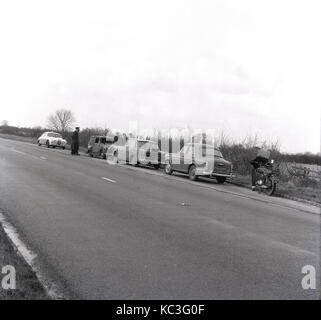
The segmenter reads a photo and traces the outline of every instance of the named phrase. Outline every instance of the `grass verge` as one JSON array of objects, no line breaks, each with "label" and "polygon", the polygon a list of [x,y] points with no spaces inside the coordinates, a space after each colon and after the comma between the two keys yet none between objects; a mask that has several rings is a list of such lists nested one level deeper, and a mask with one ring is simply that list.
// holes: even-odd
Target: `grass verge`
[{"label": "grass verge", "polygon": [[46,293],[42,286],[38,280],[35,274],[24,260],[17,251],[14,246],[8,238],[1,225],[0,228],[0,270],[1,272],[3,267],[9,265],[14,266],[16,273],[16,290],[4,290],[1,284],[2,278],[6,275],[0,274],[0,300],[46,300],[50,299]]},{"label": "grass verge", "polygon": [[[276,196],[306,200],[314,203],[318,205],[321,205],[320,192],[320,188],[316,187],[302,187],[296,186],[291,182],[286,182],[280,181],[277,186]],[[251,187],[251,177],[248,175],[238,175],[229,182],[242,186],[249,188]]]}]

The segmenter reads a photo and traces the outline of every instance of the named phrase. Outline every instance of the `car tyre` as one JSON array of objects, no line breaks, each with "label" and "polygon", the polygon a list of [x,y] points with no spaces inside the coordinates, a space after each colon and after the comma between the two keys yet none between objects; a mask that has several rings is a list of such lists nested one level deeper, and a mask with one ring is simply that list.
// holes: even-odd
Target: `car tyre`
[{"label": "car tyre", "polygon": [[226,177],[222,177],[218,176],[216,178],[218,184],[224,184],[226,180]]},{"label": "car tyre", "polygon": [[198,175],[196,173],[196,167],[195,165],[191,165],[189,169],[189,179],[193,181],[196,181],[198,179]]},{"label": "car tyre", "polygon": [[114,162],[118,164],[119,163],[118,156],[118,151],[115,151],[113,156],[114,158]]},{"label": "car tyre", "polygon": [[47,140],[46,143],[47,148],[49,148],[50,147],[49,140]]},{"label": "car tyre", "polygon": [[164,170],[167,175],[172,175],[173,171],[171,163],[168,161],[166,161]]},{"label": "car tyre", "polygon": [[276,183],[272,180],[274,179],[268,178],[269,187],[265,192],[268,196],[272,196],[275,193],[276,189]]}]

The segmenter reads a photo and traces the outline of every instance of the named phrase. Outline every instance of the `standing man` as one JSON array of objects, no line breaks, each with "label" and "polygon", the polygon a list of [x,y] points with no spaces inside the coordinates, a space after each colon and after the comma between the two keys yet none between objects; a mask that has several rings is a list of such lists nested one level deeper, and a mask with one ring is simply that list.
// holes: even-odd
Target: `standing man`
[{"label": "standing man", "polygon": [[71,153],[73,155],[79,155],[79,134],[80,128],[78,127],[76,127],[75,130],[72,135]]}]

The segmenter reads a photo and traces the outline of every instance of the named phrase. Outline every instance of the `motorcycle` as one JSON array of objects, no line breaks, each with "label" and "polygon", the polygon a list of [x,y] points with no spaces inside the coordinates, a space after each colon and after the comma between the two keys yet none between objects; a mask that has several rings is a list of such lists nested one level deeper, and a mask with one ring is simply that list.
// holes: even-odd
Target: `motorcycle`
[{"label": "motorcycle", "polygon": [[279,171],[277,167],[274,164],[274,160],[271,160],[271,162],[267,164],[256,169],[256,178],[255,187],[256,191],[264,193],[268,195],[268,196],[272,196],[275,192],[277,187],[278,181],[277,175]]}]

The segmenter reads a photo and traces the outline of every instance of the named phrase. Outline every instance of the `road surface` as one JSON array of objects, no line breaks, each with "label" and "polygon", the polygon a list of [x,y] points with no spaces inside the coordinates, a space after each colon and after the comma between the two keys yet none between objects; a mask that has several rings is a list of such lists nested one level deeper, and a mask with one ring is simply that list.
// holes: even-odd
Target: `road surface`
[{"label": "road surface", "polygon": [[[0,208],[32,249],[38,254],[43,268],[67,290],[72,297],[83,299],[320,299],[320,216],[317,208],[289,200],[268,197],[229,184],[219,185],[212,181],[191,182],[183,175],[166,176],[160,171],[126,166],[108,165],[106,161],[93,159],[86,156],[71,156],[68,151],[56,150],[11,140],[0,139]],[[317,270],[317,290],[303,290],[301,283],[303,276],[301,270],[304,265],[313,265]]]}]

